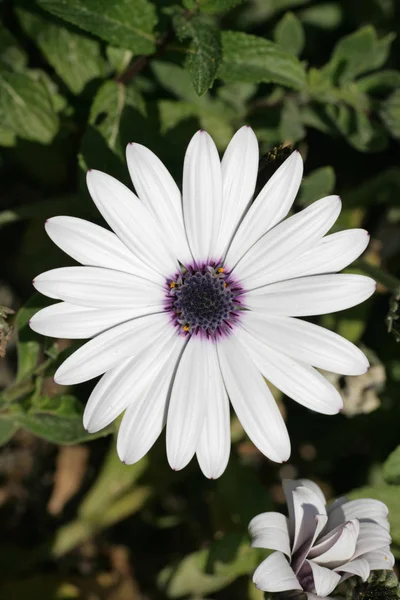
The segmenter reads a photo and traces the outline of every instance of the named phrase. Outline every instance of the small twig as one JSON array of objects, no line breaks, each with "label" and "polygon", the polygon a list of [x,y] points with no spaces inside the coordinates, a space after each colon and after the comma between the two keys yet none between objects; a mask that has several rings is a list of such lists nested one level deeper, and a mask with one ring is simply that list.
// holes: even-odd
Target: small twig
[{"label": "small twig", "polygon": [[154,53],[146,56],[142,56],[135,60],[131,66],[125,71],[119,75],[116,79],[117,82],[125,84],[132,80],[135,76],[145,68],[152,60],[161,56],[165,51],[170,41],[173,39],[174,35],[173,29],[171,26],[166,33],[162,35],[156,43],[158,47]]}]

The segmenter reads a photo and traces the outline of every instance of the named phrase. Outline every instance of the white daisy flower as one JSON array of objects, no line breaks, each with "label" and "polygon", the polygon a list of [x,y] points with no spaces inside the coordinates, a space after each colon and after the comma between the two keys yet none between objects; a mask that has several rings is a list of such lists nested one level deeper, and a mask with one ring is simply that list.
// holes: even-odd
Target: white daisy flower
[{"label": "white daisy flower", "polygon": [[273,512],[264,513],[257,516],[249,523],[249,530],[253,546],[275,550],[259,565],[253,576],[253,581],[259,589],[269,592],[280,592],[298,590],[306,592],[309,600],[329,596],[340,583],[354,575],[361,577],[363,581],[367,580],[372,570],[381,569],[393,569],[394,558],[390,551],[391,538],[389,533],[388,510],[383,502],[372,499],[364,499],[349,501],[345,498],[340,498],[327,507],[325,497],[318,485],[311,481],[304,480],[284,480],[283,485],[288,507],[289,517]]},{"label": "white daisy flower", "polygon": [[373,293],[375,285],[372,279],[356,274],[335,274],[365,251],[369,235],[360,228],[325,236],[341,212],[338,196],[327,196],[286,220],[300,185],[303,169],[301,155],[296,151],[280,166],[253,202],[259,159],[257,140],[249,126],[237,131],[220,162],[215,144],[207,133],[201,130],[191,139],[184,161],[182,195],[165,166],[147,147],[131,143],[127,149],[128,167],[137,195],[105,172],[89,171],[87,178],[90,195],[113,232],[78,218],[59,216],[46,221],[46,229],[53,242],[84,266],[62,268],[43,273],[33,281],[38,292],[62,301],[36,313],[30,327],[45,335],[70,339],[93,337],[63,363],[54,376],[57,383],[70,386],[103,375],[93,390],[84,413],[84,426],[92,433],[104,428],[125,410],[116,444],[121,460],[132,464],[146,454],[165,426],[168,461],[173,469],[182,469],[196,453],[201,469],[208,478],[220,477],[226,467],[230,451],[229,399],[250,439],[267,456],[278,463],[287,460],[291,452],[287,429],[264,377],[305,407],[327,414],[336,414],[343,405],[338,391],[314,367],[351,376],[365,373],[369,363],[359,348],[332,332],[296,318],[342,310],[360,303]]}]

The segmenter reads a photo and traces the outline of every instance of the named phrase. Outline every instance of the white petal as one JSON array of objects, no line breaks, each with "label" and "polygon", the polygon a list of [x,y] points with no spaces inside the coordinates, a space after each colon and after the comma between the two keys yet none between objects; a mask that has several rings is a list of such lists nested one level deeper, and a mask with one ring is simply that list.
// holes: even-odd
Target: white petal
[{"label": "white petal", "polygon": [[173,330],[165,331],[161,338],[156,338],[149,344],[144,344],[141,352],[119,364],[110,370],[102,377],[93,390],[86,405],[84,415],[84,425],[90,433],[99,431],[110,423],[129,405],[138,403],[142,397],[148,390],[156,378],[166,359],[177,343],[178,337]]},{"label": "white petal", "polygon": [[294,555],[292,555],[291,565],[296,575],[300,572],[303,567],[306,558],[315,541],[324,529],[326,526],[328,519],[327,515],[323,514],[316,514],[315,517],[316,527],[313,536],[307,539],[305,543],[298,549]]},{"label": "white petal", "polygon": [[241,311],[241,324],[249,333],[260,341],[265,343],[276,350],[301,361],[332,372],[348,375],[357,375],[365,373],[369,365],[367,358],[356,346],[344,338],[329,330],[317,325],[291,317],[279,316],[270,317],[260,311]]},{"label": "white petal", "polygon": [[249,534],[251,538],[251,547],[262,548],[277,550],[282,552],[290,558],[291,554],[288,526],[288,518],[281,514],[274,512],[269,512],[260,514],[253,518],[249,524]]},{"label": "white petal", "polygon": [[290,455],[290,441],[283,418],[269,389],[260,373],[249,356],[233,335],[218,341],[218,351],[222,374],[230,400],[239,419],[249,437],[261,452],[276,462],[282,462],[288,459]]},{"label": "white petal", "polygon": [[60,302],[47,307],[37,312],[32,318],[29,323],[31,328],[38,333],[52,337],[74,339],[82,339],[91,337],[119,324],[137,317],[146,315],[150,311],[146,308],[104,309],[98,309],[90,308],[64,302]]},{"label": "white petal", "polygon": [[244,213],[251,201],[254,193],[257,177],[259,158],[258,141],[253,131],[249,126],[244,126],[235,133],[224,154],[221,165],[222,171],[223,193],[222,222],[221,220],[220,238],[218,246],[225,251]]},{"label": "white petal", "polygon": [[215,346],[212,342],[209,346],[209,377],[210,381],[208,398],[203,399],[206,403],[206,411],[203,425],[199,441],[196,452],[199,465],[205,476],[211,479],[217,479],[225,470],[229,459],[230,449],[230,421],[229,402],[227,394],[222,378]]},{"label": "white petal", "polygon": [[368,277],[355,274],[333,274],[305,277],[272,284],[252,291],[246,294],[245,303],[247,308],[270,315],[306,316],[324,314],[335,312],[349,308],[363,302],[375,292],[375,282]]},{"label": "white petal", "polygon": [[363,554],[363,558],[368,561],[369,566],[371,570],[380,570],[378,569],[388,570],[393,568],[395,561],[394,557],[390,550],[390,546],[386,546],[382,548]]},{"label": "white petal", "polygon": [[335,588],[338,584],[341,578],[339,574],[334,572],[327,568],[320,566],[312,561],[306,561],[311,569],[314,581],[315,590],[318,596],[324,598],[330,594]]},{"label": "white petal", "polygon": [[362,578],[364,582],[367,580],[370,574],[370,567],[368,561],[364,558],[358,558],[360,559],[353,560],[338,567],[334,570],[343,573],[347,573],[352,575],[356,575]]},{"label": "white petal", "polygon": [[325,505],[321,500],[320,495],[316,493],[308,487],[297,485],[292,492],[294,523],[294,534],[292,548],[292,555],[312,537],[313,539],[317,525],[316,515],[326,515]]},{"label": "white petal", "polygon": [[391,537],[389,532],[378,524],[366,522],[365,521],[360,523],[360,529],[354,554],[353,558],[361,557],[365,554],[388,546],[391,542]]},{"label": "white petal", "polygon": [[374,499],[365,498],[349,501],[344,498],[340,502],[336,502],[328,508],[329,521],[327,526],[332,529],[341,523],[356,518],[361,522],[366,521],[372,521],[377,523],[389,531],[388,510],[387,506],[381,501]]},{"label": "white petal", "polygon": [[79,267],[66,267],[54,269],[43,273],[36,277],[32,284],[38,291],[51,298],[64,300],[73,304],[95,308],[121,308],[150,309],[146,312],[154,312],[158,310],[163,310],[164,300],[164,293],[161,286],[149,280],[138,277],[128,273],[95,267]]},{"label": "white petal", "polygon": [[169,172],[159,158],[150,150],[140,144],[132,143],[127,146],[126,153],[128,167],[132,181],[138,196],[150,210],[154,218],[163,231],[174,254],[185,265],[193,260],[188,245],[183,220],[181,192]]},{"label": "white petal", "polygon": [[302,478],[297,480],[298,484],[305,487],[309,488],[312,491],[318,496],[319,496],[320,500],[323,504],[324,505],[326,505],[326,499],[320,487],[313,481],[308,479]]},{"label": "white petal", "polygon": [[293,203],[299,188],[303,172],[303,160],[296,150],[279,168],[269,180],[257,197],[244,218],[233,240],[227,256],[227,262],[234,266],[242,255],[250,248],[271,228],[286,217]]},{"label": "white petal", "polygon": [[57,216],[47,220],[45,227],[47,233],[54,243],[75,260],[86,266],[95,266],[122,271],[163,283],[163,278],[155,271],[147,266],[132,253],[113,232],[85,220],[68,216]]},{"label": "white petal", "polygon": [[296,360],[269,347],[247,333],[244,329],[238,328],[235,333],[236,337],[241,340],[250,356],[265,378],[285,394],[309,409],[325,414],[336,414],[343,408],[343,401],[338,391],[325,377],[312,367]]},{"label": "white petal", "polygon": [[139,399],[128,407],[122,420],[118,434],[117,449],[120,459],[127,464],[132,464],[140,460],[152,446],[160,434],[166,422],[168,406],[168,399],[173,375],[185,342],[184,337],[175,337],[173,342],[165,353],[158,372],[153,374],[153,382],[144,390]]},{"label": "white petal", "polygon": [[313,275],[338,272],[353,262],[366,249],[370,238],[368,232],[362,229],[352,229],[328,235],[324,237],[315,243],[309,250],[297,257],[295,261],[287,264],[282,268],[271,271],[268,275],[263,278],[264,285],[270,283],[299,277],[307,275]]},{"label": "white petal", "polygon": [[196,451],[204,422],[206,404],[210,395],[212,394],[210,376],[210,351],[209,346],[212,342],[197,336],[192,336],[189,340],[181,358],[173,384],[168,412],[166,433],[167,455],[170,466],[175,470],[180,470],[188,464]]},{"label": "white petal", "polygon": [[87,342],[64,361],[57,371],[54,377],[55,381],[62,385],[71,385],[89,380],[102,374],[126,358],[133,357],[141,352],[148,346],[155,343],[158,338],[169,334],[172,327],[168,321],[168,316],[162,313],[137,318],[110,329]]},{"label": "white petal", "polygon": [[[234,273],[245,289],[250,290],[267,284],[270,274],[278,270],[282,271],[280,279],[285,279],[285,267],[288,263],[290,266],[297,257],[310,248],[332,227],[340,213],[341,205],[339,197],[335,196],[329,196],[314,203],[305,209],[280,223],[259,240],[253,246],[240,260],[234,268]],[[233,265],[227,263],[232,270]]]},{"label": "white petal", "polygon": [[165,276],[174,275],[178,264],[169,249],[168,240],[148,209],[144,205],[127,187],[112,177],[99,171],[92,170],[87,173],[87,183],[90,194],[98,209],[114,231],[122,241],[133,253],[136,257],[142,261],[150,268]]},{"label": "white petal", "polygon": [[277,592],[293,590],[302,590],[301,586],[284,555],[280,552],[274,552],[261,563],[254,573],[253,577],[253,581],[257,588],[267,592]]},{"label": "white petal", "polygon": [[360,524],[356,518],[339,527],[337,532],[334,531],[324,537],[315,545],[309,553],[309,557],[313,559],[318,564],[332,568],[337,567],[349,561],[352,557],[357,558],[354,554],[356,548],[357,540],[360,529]]},{"label": "white petal", "polygon": [[221,165],[216,147],[211,137],[204,131],[199,131],[193,137],[187,149],[184,162],[183,179],[183,204],[184,220],[190,247],[195,261],[199,263],[208,259],[213,259],[217,260],[222,258],[222,248],[215,245],[218,239],[221,219],[222,205],[222,186]]}]

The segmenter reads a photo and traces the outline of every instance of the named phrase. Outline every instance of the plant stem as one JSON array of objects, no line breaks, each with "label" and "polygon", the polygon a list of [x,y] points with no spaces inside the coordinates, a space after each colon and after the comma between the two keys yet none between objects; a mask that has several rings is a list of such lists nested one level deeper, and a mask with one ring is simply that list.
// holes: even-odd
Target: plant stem
[{"label": "plant stem", "polygon": [[174,32],[171,26],[157,41],[157,49],[152,55],[142,56],[135,60],[129,68],[127,69],[116,78],[117,82],[125,84],[129,82],[151,62],[151,60],[160,56],[164,53],[169,43],[174,37]]},{"label": "plant stem", "polygon": [[379,283],[385,287],[391,292],[395,294],[400,293],[400,279],[384,271],[379,267],[370,263],[369,263],[362,259],[360,259],[354,263],[354,267],[361,269],[363,272],[372,277]]}]

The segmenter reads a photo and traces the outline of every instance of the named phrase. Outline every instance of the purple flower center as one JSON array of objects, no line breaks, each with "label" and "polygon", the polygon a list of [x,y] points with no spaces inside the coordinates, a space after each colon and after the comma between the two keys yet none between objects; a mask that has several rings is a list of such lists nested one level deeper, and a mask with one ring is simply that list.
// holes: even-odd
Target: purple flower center
[{"label": "purple flower center", "polygon": [[167,308],[171,314],[174,325],[184,334],[197,334],[204,333],[208,338],[229,333],[233,325],[239,319],[239,312],[243,307],[239,298],[243,294],[243,290],[220,263],[210,262],[202,266],[186,266],[174,277],[167,280]]}]

